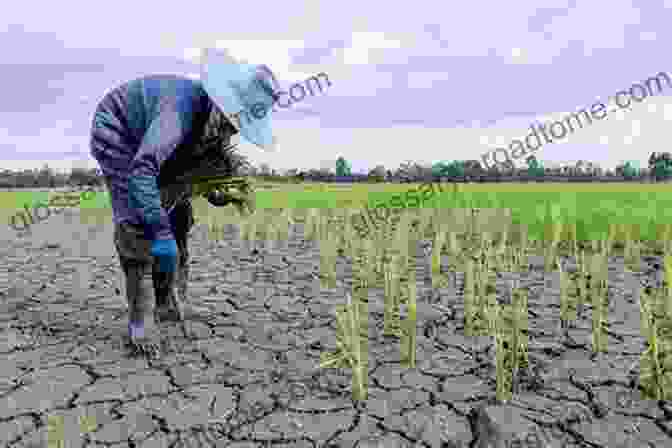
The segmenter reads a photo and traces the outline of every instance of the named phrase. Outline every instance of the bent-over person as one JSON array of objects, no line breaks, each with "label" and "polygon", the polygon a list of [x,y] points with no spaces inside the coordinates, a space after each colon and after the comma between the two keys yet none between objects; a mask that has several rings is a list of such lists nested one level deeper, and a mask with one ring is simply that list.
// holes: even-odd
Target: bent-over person
[{"label": "bent-over person", "polygon": [[[268,119],[251,120],[240,115],[247,109],[261,105],[270,109],[276,98],[268,80],[268,67],[233,63],[227,58],[207,64],[200,80],[174,75],[152,75],[129,81],[106,94],[94,113],[91,137],[91,153],[98,162],[110,193],[115,226],[114,241],[126,282],[126,292],[129,310],[128,341],[132,352],[155,356],[159,354],[160,338],[158,324],[163,321],[183,321],[190,311],[187,294],[189,253],[188,236],[194,221],[192,205],[193,185],[187,181],[190,173],[236,175],[239,169],[247,163],[244,157],[232,150],[231,137],[239,133],[248,140],[263,148],[274,144]],[[206,198],[211,205],[224,206],[231,203],[241,207],[241,199],[218,192],[209,192]]]}]

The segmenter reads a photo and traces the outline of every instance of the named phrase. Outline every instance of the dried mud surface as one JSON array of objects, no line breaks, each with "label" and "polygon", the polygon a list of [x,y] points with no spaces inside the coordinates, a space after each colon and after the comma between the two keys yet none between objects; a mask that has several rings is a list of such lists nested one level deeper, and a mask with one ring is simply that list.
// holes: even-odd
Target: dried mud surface
[{"label": "dried mud surface", "polygon": [[[369,296],[369,398],[364,405],[352,401],[349,371],[319,369],[320,352],[335,350],[335,306],[344,302],[352,277],[348,260],[338,258],[338,288],[321,291],[319,279],[319,247],[302,239],[302,225],[297,225],[291,240],[269,246],[257,241],[255,251],[240,240],[235,226],[226,227],[223,241],[211,242],[203,228],[195,228],[190,243],[192,257],[190,287],[191,302],[202,309],[205,318],[187,322],[188,338],[174,325],[162,326],[168,351],[157,362],[127,358],[120,342],[126,327],[126,303],[119,290],[119,272],[110,225],[85,225],[62,216],[35,227],[31,236],[7,235],[2,244],[0,290],[0,445],[16,447],[46,446],[48,417],[63,416],[66,446],[153,447],[185,446],[251,447],[473,447],[672,447],[672,405],[641,398],[637,388],[640,354],[646,346],[639,327],[638,284],[656,281],[655,259],[642,260],[644,275],[625,274],[620,260],[610,263],[609,352],[594,358],[591,352],[591,312],[588,304],[566,339],[560,328],[558,275],[543,274],[543,258],[532,258],[533,269],[519,281],[529,288],[530,371],[519,394],[506,405],[496,405],[494,353],[489,337],[465,337],[463,327],[463,301],[457,289],[432,290],[425,243],[418,246],[418,329],[416,370],[399,367],[399,342],[382,336],[383,291],[373,289]],[[80,432],[79,416],[89,417],[88,433]]]}]

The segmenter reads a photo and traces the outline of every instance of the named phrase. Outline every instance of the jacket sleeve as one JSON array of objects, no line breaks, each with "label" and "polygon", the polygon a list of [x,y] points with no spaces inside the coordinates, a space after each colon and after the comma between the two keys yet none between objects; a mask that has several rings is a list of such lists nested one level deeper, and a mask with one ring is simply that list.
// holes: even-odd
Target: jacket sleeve
[{"label": "jacket sleeve", "polygon": [[171,155],[182,141],[185,133],[184,118],[175,104],[170,104],[170,99],[166,98],[161,104],[157,115],[151,123],[129,168],[129,206],[133,209],[141,210],[145,232],[145,238],[151,241],[157,239],[173,239],[168,213],[161,206],[161,198],[157,180],[161,166]]}]

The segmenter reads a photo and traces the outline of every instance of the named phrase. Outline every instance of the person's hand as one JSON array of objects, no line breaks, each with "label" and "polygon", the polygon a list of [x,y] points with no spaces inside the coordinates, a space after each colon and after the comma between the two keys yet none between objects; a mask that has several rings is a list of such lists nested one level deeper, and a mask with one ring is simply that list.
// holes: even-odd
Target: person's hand
[{"label": "person's hand", "polygon": [[157,258],[160,272],[171,273],[176,271],[177,263],[177,257],[178,253],[177,246],[175,239],[168,239],[164,240],[153,240],[151,248],[151,255]]}]

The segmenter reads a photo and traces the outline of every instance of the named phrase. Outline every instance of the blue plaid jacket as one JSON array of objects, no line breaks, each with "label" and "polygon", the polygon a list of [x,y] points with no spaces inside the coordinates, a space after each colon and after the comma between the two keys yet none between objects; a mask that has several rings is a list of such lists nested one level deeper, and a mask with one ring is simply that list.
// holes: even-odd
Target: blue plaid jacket
[{"label": "blue plaid jacket", "polygon": [[[173,238],[167,213],[161,206],[159,190],[177,176],[185,173],[198,163],[194,154],[210,111],[214,105],[199,81],[172,75],[155,75],[136,79],[120,86],[106,94],[94,113],[91,136],[91,153],[98,162],[111,192],[114,223],[126,222],[145,226],[147,239],[166,239]],[[139,203],[129,202],[129,183],[130,179],[145,179],[143,201]],[[148,216],[153,217],[149,223]]]}]

